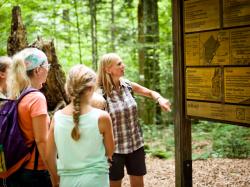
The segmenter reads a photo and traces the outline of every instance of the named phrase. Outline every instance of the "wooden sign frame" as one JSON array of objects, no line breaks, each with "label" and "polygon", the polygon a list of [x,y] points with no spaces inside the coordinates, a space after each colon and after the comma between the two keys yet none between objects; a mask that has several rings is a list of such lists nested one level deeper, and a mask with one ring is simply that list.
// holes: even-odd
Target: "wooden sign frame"
[{"label": "wooden sign frame", "polygon": [[[192,160],[191,137],[191,119],[202,119],[250,127],[250,55],[250,21],[250,4],[249,0],[235,0],[238,10],[233,10],[229,0],[172,0],[173,30],[174,87],[174,114],[175,136],[175,175],[177,187],[192,187]],[[207,2],[207,6],[200,6]]]}]

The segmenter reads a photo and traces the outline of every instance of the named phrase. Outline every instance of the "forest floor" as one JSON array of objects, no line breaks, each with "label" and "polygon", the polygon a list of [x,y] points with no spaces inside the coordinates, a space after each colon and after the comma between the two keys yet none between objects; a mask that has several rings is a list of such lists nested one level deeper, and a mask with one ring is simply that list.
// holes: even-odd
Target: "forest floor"
[{"label": "forest floor", "polygon": [[[197,160],[193,161],[193,186],[196,187],[250,187],[250,159],[238,159],[212,158],[214,159],[201,160]],[[174,160],[166,160],[148,156],[146,157],[147,171],[148,172],[144,178],[145,187],[175,187],[175,165]],[[123,187],[129,187],[129,182],[127,174],[123,182]]]}]

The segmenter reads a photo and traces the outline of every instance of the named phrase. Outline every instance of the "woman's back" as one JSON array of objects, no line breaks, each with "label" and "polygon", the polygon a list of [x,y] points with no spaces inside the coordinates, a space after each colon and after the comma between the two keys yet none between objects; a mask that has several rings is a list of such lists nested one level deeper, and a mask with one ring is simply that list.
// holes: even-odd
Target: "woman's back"
[{"label": "woman's back", "polygon": [[99,130],[98,123],[99,117],[101,113],[101,110],[92,108],[90,112],[79,116],[79,130],[81,135],[79,140],[75,141],[71,136],[71,132],[74,126],[73,117],[70,115],[65,114],[61,111],[56,112],[54,117],[55,123],[54,132],[55,142],[57,147],[58,153],[58,159],[57,163],[59,175],[75,175],[93,173],[98,173],[102,174],[104,173],[108,173],[108,165],[107,160],[105,154],[105,148],[103,142],[103,137]]}]

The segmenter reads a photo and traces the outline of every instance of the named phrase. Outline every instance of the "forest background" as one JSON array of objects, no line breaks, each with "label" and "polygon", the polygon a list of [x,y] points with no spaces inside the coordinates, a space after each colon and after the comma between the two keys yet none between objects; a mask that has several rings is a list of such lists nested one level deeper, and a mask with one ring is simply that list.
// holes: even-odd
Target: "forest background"
[{"label": "forest background", "polygon": [[[0,1],[0,56],[6,55],[8,38],[10,34],[11,20],[11,13],[13,6],[19,5],[21,8],[23,21],[26,28],[29,43],[31,43],[39,36],[47,40],[53,39],[55,44],[57,55],[60,63],[66,73],[75,64],[84,64],[96,70],[99,58],[104,54],[108,52],[116,52],[121,56],[126,66],[126,76],[129,80],[137,82],[149,88],[159,92],[173,103],[174,98],[173,93],[173,88],[172,27],[172,17],[171,0],[89,0],[7,0]],[[193,121],[192,130],[193,159],[205,159],[211,157],[250,158],[250,128],[197,120]],[[139,107],[140,119],[144,133],[146,145],[146,149],[149,154],[162,158],[174,158],[174,136],[173,113],[162,113],[159,108],[152,100],[136,97]]]}]

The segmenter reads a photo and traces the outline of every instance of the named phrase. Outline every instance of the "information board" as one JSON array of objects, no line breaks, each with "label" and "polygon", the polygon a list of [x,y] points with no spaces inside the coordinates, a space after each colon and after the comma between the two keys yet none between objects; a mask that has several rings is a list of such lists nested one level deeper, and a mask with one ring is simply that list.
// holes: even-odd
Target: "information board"
[{"label": "information board", "polygon": [[223,30],[221,31],[214,31],[198,33],[190,34],[186,34],[185,37],[185,61],[187,66],[192,65],[197,65],[201,66],[208,65],[220,65],[229,64],[229,31]]},{"label": "information board", "polygon": [[225,98],[225,102],[231,103],[235,103],[247,105],[250,105],[250,67],[228,67],[224,68],[224,78]]},{"label": "information board", "polygon": [[250,126],[250,0],[209,0],[189,0],[184,2],[184,37],[185,81],[186,115],[192,117],[223,121],[228,122],[245,124]]},{"label": "information board", "polygon": [[193,101],[187,101],[187,115],[194,117],[198,117],[210,119],[214,119],[229,122],[234,122],[239,123],[250,124],[250,107],[248,106],[231,105],[229,104],[212,103]]},{"label": "information board", "polygon": [[243,27],[245,28],[237,29],[232,29],[230,33],[230,55],[231,63],[229,64],[236,65],[249,65],[250,63],[250,27]]},{"label": "information board", "polygon": [[217,0],[203,1],[205,0],[192,0],[188,1],[184,1],[185,24],[185,32],[189,32],[205,30],[215,29],[220,27],[219,14],[219,1]]},{"label": "information board", "polygon": [[225,65],[246,65],[250,64],[250,27],[244,27],[246,28],[234,29],[230,29],[222,30],[197,33],[187,34],[185,36],[185,58],[186,66],[202,66]]},{"label": "information board", "polygon": [[187,99],[203,100],[210,101],[221,101],[222,92],[221,91],[221,76],[222,78],[221,69],[219,68],[187,68],[186,71],[186,94]]},{"label": "information board", "polygon": [[250,25],[250,1],[248,0],[223,0],[223,26],[226,27]]}]

